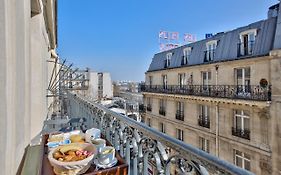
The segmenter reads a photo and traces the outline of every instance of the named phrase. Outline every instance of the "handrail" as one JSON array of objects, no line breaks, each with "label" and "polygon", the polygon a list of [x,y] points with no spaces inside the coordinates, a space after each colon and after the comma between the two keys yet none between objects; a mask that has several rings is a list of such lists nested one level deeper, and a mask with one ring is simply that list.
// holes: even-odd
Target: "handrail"
[{"label": "handrail", "polygon": [[[214,174],[219,172],[225,174],[251,175],[254,174],[250,172],[235,166],[232,164],[207,153],[191,145],[185,143],[172,137],[160,132],[155,129],[150,127],[145,124],[136,121],[126,116],[117,113],[110,110],[99,104],[95,103],[84,97],[80,95],[68,92],[67,95],[70,100],[75,101],[75,103],[80,105],[81,110],[87,113],[87,115],[91,114],[96,118],[101,118],[101,121],[99,122],[100,126],[106,122],[104,121],[111,119],[116,120],[122,122],[122,125],[127,125],[135,131],[141,132],[143,135],[163,144],[168,147],[172,149],[195,164],[200,166],[196,167],[203,167],[207,169],[209,173]],[[112,118],[105,119],[110,116]],[[112,129],[110,133],[114,132]],[[106,130],[109,126],[107,125]],[[121,132],[124,134],[124,131]]]}]

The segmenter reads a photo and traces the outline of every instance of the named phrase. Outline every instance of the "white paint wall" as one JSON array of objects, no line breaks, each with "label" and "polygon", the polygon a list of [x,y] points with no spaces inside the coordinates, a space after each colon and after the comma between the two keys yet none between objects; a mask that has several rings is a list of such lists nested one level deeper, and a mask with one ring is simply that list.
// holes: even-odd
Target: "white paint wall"
[{"label": "white paint wall", "polygon": [[31,19],[30,0],[0,0],[0,88],[0,163],[1,174],[9,175],[16,174],[19,165],[26,147],[32,138],[41,131],[44,118],[46,117],[47,102],[46,91],[48,80],[48,69],[46,60],[51,57],[48,48],[49,42],[46,31],[44,19],[42,13],[32,18]]}]

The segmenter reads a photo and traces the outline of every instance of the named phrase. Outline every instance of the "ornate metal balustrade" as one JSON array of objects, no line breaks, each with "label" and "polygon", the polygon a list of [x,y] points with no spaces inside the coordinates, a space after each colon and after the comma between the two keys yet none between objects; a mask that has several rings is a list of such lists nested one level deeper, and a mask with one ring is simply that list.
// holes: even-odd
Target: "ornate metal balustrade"
[{"label": "ornate metal balustrade", "polygon": [[237,174],[250,175],[252,173],[237,167],[231,164],[190,145],[184,143],[174,138],[164,134],[142,123],[136,121],[127,117],[116,113],[100,105],[93,102],[87,98],[79,95],[67,92],[67,96],[69,105],[68,110],[70,117],[79,117],[87,119],[87,127],[95,127],[101,129],[102,132],[106,139],[110,141],[123,158],[124,157],[129,166],[129,173],[134,175],[141,174],[147,175],[149,164],[155,167],[156,174],[163,175],[173,174],[176,168],[179,174],[186,174],[189,172],[193,174]]},{"label": "ornate metal balustrade", "polygon": [[246,129],[241,129],[232,127],[232,135],[246,139],[250,140],[250,130]]},{"label": "ornate metal balustrade", "polygon": [[237,99],[251,100],[264,101],[271,101],[271,86],[269,85],[265,87],[251,85],[247,86],[237,85],[185,85],[181,86],[177,85],[169,85],[165,88],[164,89],[162,85],[142,85],[141,89],[143,92],[162,93],[172,94],[189,95],[199,96],[214,97],[222,98]]}]

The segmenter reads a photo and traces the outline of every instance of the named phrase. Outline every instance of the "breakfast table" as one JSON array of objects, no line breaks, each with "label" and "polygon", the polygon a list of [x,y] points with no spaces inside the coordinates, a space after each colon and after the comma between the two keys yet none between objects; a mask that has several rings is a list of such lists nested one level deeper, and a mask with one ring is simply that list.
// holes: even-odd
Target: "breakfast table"
[{"label": "breakfast table", "polygon": [[[87,172],[82,175],[127,175],[128,173],[128,165],[125,161],[116,150],[115,154],[116,160],[117,158],[117,163],[113,167],[107,168],[103,168],[97,167],[93,162]],[[49,160],[48,159],[48,146],[46,145],[49,135],[47,134],[43,136],[42,149],[42,165],[41,174],[44,175],[55,175],[55,174]],[[109,146],[113,146],[102,136],[100,137],[106,140],[106,145]]]}]

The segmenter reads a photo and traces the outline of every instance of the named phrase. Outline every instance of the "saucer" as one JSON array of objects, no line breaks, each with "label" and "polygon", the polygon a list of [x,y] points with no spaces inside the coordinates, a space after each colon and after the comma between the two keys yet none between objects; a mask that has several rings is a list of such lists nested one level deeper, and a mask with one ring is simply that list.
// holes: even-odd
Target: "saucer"
[{"label": "saucer", "polygon": [[101,163],[97,158],[96,160],[95,158],[94,163],[97,167],[105,169],[106,168],[110,168],[116,165],[118,161],[116,157],[110,162],[111,163],[105,164]]}]

